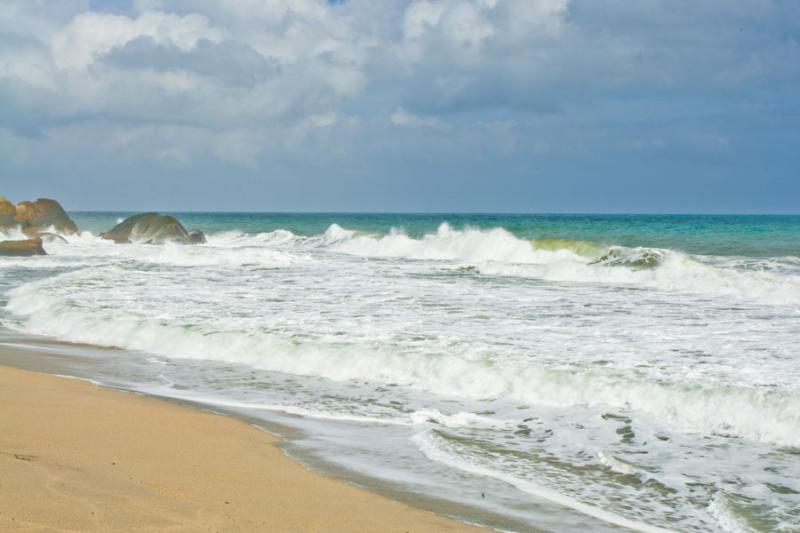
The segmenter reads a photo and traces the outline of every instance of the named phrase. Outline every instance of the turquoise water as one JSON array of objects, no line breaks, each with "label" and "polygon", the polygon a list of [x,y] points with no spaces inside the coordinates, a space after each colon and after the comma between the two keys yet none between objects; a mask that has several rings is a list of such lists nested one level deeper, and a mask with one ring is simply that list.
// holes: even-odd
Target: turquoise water
[{"label": "turquoise water", "polygon": [[760,216],[177,213],[185,226],[205,231],[209,243],[195,246],[133,244],[117,245],[96,237],[127,213],[73,213],[82,234],[46,244],[47,257],[0,258],[0,326],[18,333],[120,349],[67,354],[75,373],[119,387],[191,401],[291,428],[289,446],[293,455],[333,473],[473,521],[513,531],[800,531],[800,216]]},{"label": "turquoise water", "polygon": [[[590,241],[606,245],[669,248],[695,254],[734,255],[753,257],[800,256],[800,215],[603,215],[447,214],[274,213],[270,214],[246,213],[175,213],[187,227],[201,228],[209,232],[237,230],[252,233],[258,233],[284,229],[299,235],[309,236],[322,233],[332,224],[365,233],[386,234],[393,228],[402,228],[412,237],[419,237],[435,231],[443,221],[455,228],[472,227],[486,229],[501,227],[523,239],[549,239],[554,238]],[[111,228],[117,219],[129,216],[134,213],[93,213],[72,213],[81,228],[99,232]]]}]

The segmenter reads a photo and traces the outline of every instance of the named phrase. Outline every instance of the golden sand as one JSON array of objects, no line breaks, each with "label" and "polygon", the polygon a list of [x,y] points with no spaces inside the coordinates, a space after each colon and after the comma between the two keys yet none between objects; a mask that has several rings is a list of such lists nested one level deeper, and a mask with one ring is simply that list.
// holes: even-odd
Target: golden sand
[{"label": "golden sand", "polygon": [[89,383],[0,366],[0,530],[57,531],[278,531],[417,532],[440,531],[479,531],[474,527],[412,507],[316,473],[287,458],[276,445],[279,439],[239,420],[125,392],[99,388]]}]

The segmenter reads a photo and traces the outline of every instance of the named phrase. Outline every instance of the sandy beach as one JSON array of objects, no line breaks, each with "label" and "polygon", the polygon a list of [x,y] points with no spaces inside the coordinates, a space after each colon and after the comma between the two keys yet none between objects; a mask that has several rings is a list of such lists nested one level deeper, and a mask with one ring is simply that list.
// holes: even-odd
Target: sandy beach
[{"label": "sandy beach", "polygon": [[479,530],[468,525],[402,504],[315,473],[287,458],[277,446],[278,438],[236,419],[125,392],[103,389],[87,382],[0,366],[0,530],[57,531],[384,531],[410,532]]}]

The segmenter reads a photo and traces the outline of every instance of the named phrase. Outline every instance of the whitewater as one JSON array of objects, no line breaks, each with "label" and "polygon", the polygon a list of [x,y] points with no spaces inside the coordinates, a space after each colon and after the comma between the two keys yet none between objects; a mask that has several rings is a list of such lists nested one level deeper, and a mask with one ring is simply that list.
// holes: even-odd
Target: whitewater
[{"label": "whitewater", "polygon": [[61,242],[46,243],[47,257],[0,258],[0,329],[31,339],[53,339],[90,346],[63,350],[74,374],[114,386],[206,405],[289,428],[287,452],[315,467],[417,502],[417,493],[436,502],[432,508],[505,530],[800,531],[800,217],[409,215],[327,215],[187,214],[180,217],[209,235],[204,246],[117,244],[96,237],[125,213],[76,213],[73,218],[84,231]]}]

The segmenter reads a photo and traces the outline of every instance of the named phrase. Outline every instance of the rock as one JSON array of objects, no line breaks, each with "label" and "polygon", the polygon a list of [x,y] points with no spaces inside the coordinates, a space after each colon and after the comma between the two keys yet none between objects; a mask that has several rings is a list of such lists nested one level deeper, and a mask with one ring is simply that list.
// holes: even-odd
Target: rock
[{"label": "rock", "polygon": [[46,255],[45,251],[43,248],[41,239],[31,239],[27,240],[0,241],[0,256],[23,256]]},{"label": "rock", "polygon": [[34,202],[25,201],[16,205],[16,211],[15,222],[22,226],[24,231],[45,231],[51,228],[60,233],[67,235],[78,233],[78,228],[66,213],[58,202],[53,199],[38,199]]},{"label": "rock", "polygon": [[204,244],[208,242],[203,232],[194,228],[193,230],[189,231],[188,236],[192,244]]},{"label": "rock", "polygon": [[16,214],[16,206],[3,196],[0,196],[0,229],[12,227],[17,224],[15,220]]},{"label": "rock", "polygon": [[[205,237],[200,233],[192,237],[178,220],[171,216],[152,212],[131,216],[107,232],[100,234],[100,237],[119,243],[140,242],[150,244],[159,244],[167,242],[175,242],[185,244],[193,244],[199,242],[205,242]],[[198,240],[202,236],[202,241]]]}]

